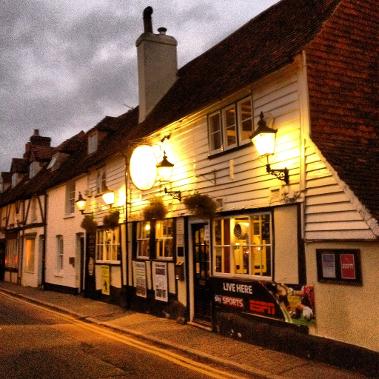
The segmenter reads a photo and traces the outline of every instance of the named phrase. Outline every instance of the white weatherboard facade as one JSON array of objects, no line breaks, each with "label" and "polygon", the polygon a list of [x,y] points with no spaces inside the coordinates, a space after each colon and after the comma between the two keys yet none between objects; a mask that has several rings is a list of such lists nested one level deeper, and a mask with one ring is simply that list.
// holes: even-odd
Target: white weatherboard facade
[{"label": "white weatherboard facade", "polygon": [[[171,186],[171,190],[180,190],[183,197],[198,191],[220,201],[219,211],[229,211],[237,213],[242,210],[274,209],[273,218],[275,247],[273,280],[285,283],[299,283],[299,243],[304,240],[306,279],[315,289],[316,322],[309,333],[377,350],[378,341],[373,332],[377,327],[374,315],[378,313],[378,304],[373,277],[379,258],[374,252],[378,250],[377,231],[370,222],[370,218],[346,186],[329,166],[310,139],[310,131],[305,58],[300,54],[294,63],[195,114],[190,115],[160,130],[145,141],[157,147],[157,161],[161,160],[164,148],[170,161],[175,164]],[[261,111],[273,118],[277,136],[276,154],[269,158],[272,168],[289,168],[290,184],[286,186],[274,176],[267,174],[265,168],[266,160],[258,157],[254,146],[250,144],[244,147],[212,157],[209,152],[207,116],[224,107],[251,95],[253,103],[255,126]],[[318,282],[315,252],[316,248],[335,248],[344,249],[353,247],[360,249],[362,269],[362,284],[355,286],[343,284],[327,284]],[[163,193],[163,187],[157,183],[151,190],[140,191],[129,182],[128,192],[130,207],[129,220],[143,220],[142,210],[153,196],[163,196],[169,211],[167,217],[190,216],[182,203]],[[193,314],[194,293],[192,280],[194,269],[190,240],[188,263],[189,299],[186,295],[186,284],[180,281],[174,286],[173,275],[168,275],[172,292],[177,291],[178,300],[189,307],[191,318]],[[152,288],[150,262],[146,262],[148,289]],[[361,309],[373,309],[370,315],[362,320]],[[131,262],[129,257],[129,285],[133,285]],[[170,135],[169,143],[164,145],[159,142],[166,135]],[[350,333],[345,333],[347,314]],[[350,240],[365,241],[354,243]],[[190,224],[196,221],[190,218]]]}]

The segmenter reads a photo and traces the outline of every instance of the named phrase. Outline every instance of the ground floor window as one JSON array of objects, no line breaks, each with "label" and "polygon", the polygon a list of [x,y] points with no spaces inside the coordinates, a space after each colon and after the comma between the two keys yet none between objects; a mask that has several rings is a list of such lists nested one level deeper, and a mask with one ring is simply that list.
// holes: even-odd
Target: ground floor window
[{"label": "ground floor window", "polygon": [[136,236],[136,257],[143,259],[172,259],[174,255],[174,219],[165,219],[163,220],[143,221],[137,223]]},{"label": "ground floor window", "polygon": [[233,216],[216,218],[213,223],[213,252],[214,272],[222,274],[231,274],[235,275],[269,277],[272,275],[272,221],[270,213],[262,213],[258,214],[254,214]]},{"label": "ground floor window", "polygon": [[56,238],[56,272],[59,273],[63,271],[64,263],[64,245],[63,236],[61,235],[57,235]]},{"label": "ground floor window", "polygon": [[17,239],[7,239],[6,244],[5,265],[5,266],[9,268],[17,268],[18,266],[18,243]]},{"label": "ground floor window", "polygon": [[24,254],[25,264],[25,268],[24,266],[25,271],[30,273],[34,273],[35,252],[35,238],[33,237],[27,237],[25,240],[25,250]]},{"label": "ground floor window", "polygon": [[97,230],[96,237],[96,260],[101,261],[120,261],[121,257],[120,232],[120,229],[121,228],[117,227],[112,229],[103,229]]}]

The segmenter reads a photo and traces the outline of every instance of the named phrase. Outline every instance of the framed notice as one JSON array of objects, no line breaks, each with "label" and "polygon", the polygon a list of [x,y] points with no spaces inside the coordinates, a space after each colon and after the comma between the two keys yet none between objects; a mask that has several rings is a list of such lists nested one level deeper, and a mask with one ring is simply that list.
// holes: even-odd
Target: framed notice
[{"label": "framed notice", "polygon": [[110,295],[110,267],[106,265],[102,265],[104,266],[101,266],[102,280],[102,286],[101,293],[105,295]]},{"label": "framed notice", "polygon": [[360,253],[359,249],[316,249],[317,262],[318,280],[321,282],[331,282],[347,284],[361,284],[362,282],[361,276]]},{"label": "framed notice", "polygon": [[167,263],[163,262],[152,262],[153,282],[154,291],[155,295],[155,299],[161,301],[168,302],[168,282],[167,267]]},{"label": "framed notice", "polygon": [[147,298],[147,288],[146,269],[145,262],[133,261],[133,269],[134,285],[136,289],[136,296]]}]

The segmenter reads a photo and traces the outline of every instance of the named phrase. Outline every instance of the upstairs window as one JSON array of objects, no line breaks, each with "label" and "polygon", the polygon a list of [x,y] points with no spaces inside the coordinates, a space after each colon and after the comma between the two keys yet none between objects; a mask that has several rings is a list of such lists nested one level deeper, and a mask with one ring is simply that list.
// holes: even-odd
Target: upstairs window
[{"label": "upstairs window", "polygon": [[66,184],[66,190],[65,209],[65,213],[66,215],[70,215],[74,213],[75,209],[75,181],[71,181]]},{"label": "upstairs window", "polygon": [[253,110],[251,98],[247,97],[218,111],[213,113],[208,116],[208,125],[209,147],[210,154],[215,154],[232,148],[250,143],[250,137],[253,132]]},{"label": "upstairs window", "polygon": [[106,189],[106,173],[104,168],[100,168],[102,169],[98,169],[96,175],[96,193],[98,194],[102,194]]},{"label": "upstairs window", "polygon": [[59,274],[63,271],[64,263],[64,245],[63,236],[61,235],[57,235],[56,238],[56,273]]},{"label": "upstairs window", "polygon": [[97,151],[98,143],[98,135],[97,131],[95,131],[88,135],[88,154],[91,154]]}]

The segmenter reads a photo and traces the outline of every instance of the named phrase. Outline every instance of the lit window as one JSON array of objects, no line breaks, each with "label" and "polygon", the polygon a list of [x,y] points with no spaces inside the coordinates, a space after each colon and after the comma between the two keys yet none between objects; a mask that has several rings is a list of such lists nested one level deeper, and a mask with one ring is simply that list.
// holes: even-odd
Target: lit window
[{"label": "lit window", "polygon": [[250,143],[250,138],[253,131],[253,108],[251,98],[247,97],[234,104],[229,105],[221,110],[213,113],[209,115],[208,120],[209,150],[211,155],[219,152]]},{"label": "lit window", "polygon": [[98,194],[102,194],[106,189],[106,173],[104,168],[100,168],[102,169],[98,169],[96,175],[96,193]]},{"label": "lit window", "polygon": [[156,258],[169,258],[173,257],[173,219],[166,219],[168,220],[156,221]]},{"label": "lit window", "polygon": [[223,109],[223,114],[224,136],[224,141],[225,149],[233,147],[237,145],[237,135],[236,114],[234,105]]},{"label": "lit window", "polygon": [[35,238],[26,238],[25,241],[25,248],[24,259],[25,271],[31,273],[35,272],[34,271],[35,253]]},{"label": "lit window", "polygon": [[66,191],[65,210],[65,214],[73,214],[75,210],[75,181],[71,181],[66,184]]},{"label": "lit window", "polygon": [[216,112],[218,113],[211,114],[209,117],[209,132],[210,150],[213,151],[218,151],[222,149],[222,132],[221,117],[220,112]]},{"label": "lit window", "polygon": [[250,143],[250,138],[253,132],[253,116],[252,103],[250,98],[245,99],[237,103],[238,111],[238,116],[239,136],[239,140],[240,144],[246,143]]},{"label": "lit window", "polygon": [[63,271],[64,263],[64,249],[63,236],[61,235],[57,235],[56,238],[56,271],[58,274],[62,272]]},{"label": "lit window", "polygon": [[272,262],[271,220],[270,214],[263,214],[238,216],[223,218],[218,218],[213,222],[214,262],[214,272],[221,274],[241,275],[270,277],[272,272],[271,266]]},{"label": "lit window", "polygon": [[139,222],[137,225],[137,258],[141,258],[148,259],[150,256],[150,242],[151,228],[151,224],[148,220],[147,222]]},{"label": "lit window", "polygon": [[97,230],[96,237],[96,261],[106,261],[119,262],[121,258],[120,233],[120,229],[117,227],[113,229],[103,229]]},{"label": "lit window", "polygon": [[17,268],[18,266],[18,240],[16,239],[8,239],[6,244],[5,265],[8,268]]}]

